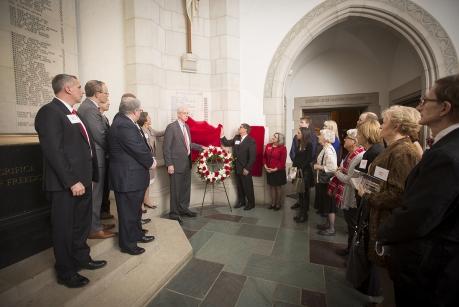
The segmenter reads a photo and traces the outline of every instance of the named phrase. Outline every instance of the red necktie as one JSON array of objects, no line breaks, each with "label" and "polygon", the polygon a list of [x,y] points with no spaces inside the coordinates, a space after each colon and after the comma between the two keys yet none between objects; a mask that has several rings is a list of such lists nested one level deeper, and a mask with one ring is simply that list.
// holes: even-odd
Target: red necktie
[{"label": "red necktie", "polygon": [[[90,142],[88,134],[85,127],[81,121],[80,119],[79,126],[81,131],[85,137],[88,143],[89,145],[90,143]],[[75,111],[73,108],[72,113],[73,115],[77,115],[76,109]]]}]

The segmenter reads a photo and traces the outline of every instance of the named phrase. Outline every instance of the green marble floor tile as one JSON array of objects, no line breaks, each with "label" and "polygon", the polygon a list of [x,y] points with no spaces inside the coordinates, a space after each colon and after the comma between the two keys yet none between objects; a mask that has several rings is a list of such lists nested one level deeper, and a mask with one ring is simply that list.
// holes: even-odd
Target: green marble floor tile
[{"label": "green marble floor tile", "polygon": [[255,224],[259,221],[258,220],[257,218],[249,217],[243,217],[240,221],[240,223],[245,224]]},{"label": "green marble floor tile", "polygon": [[273,249],[272,256],[290,260],[309,261],[309,237],[307,232],[300,231],[289,229],[283,229],[281,228],[278,233]]},{"label": "green marble floor tile", "polygon": [[183,219],[183,221],[182,228],[190,230],[197,231],[201,230],[209,221],[209,220],[205,218],[197,217],[198,218],[193,218]]},{"label": "green marble floor tile", "polygon": [[275,240],[278,229],[279,228],[268,227],[256,225],[243,224],[240,228],[236,234],[237,235],[242,236],[259,239],[266,240],[274,241],[274,238]]},{"label": "green marble floor tile", "polygon": [[213,235],[215,233],[202,230],[200,231],[199,231],[192,236],[190,240],[190,243],[193,249],[193,254],[195,255],[207,242]]},{"label": "green marble floor tile", "polygon": [[267,255],[271,254],[272,250],[273,242],[271,241],[262,240],[230,235],[221,233],[215,233],[212,237],[195,255],[197,258],[220,263],[225,264],[224,271],[241,274],[250,256],[254,253],[258,253]]},{"label": "green marble floor tile", "polygon": [[234,222],[222,221],[218,220],[220,221],[211,221],[205,225],[202,229],[208,231],[229,234],[233,235],[237,233],[241,226],[241,224]]},{"label": "green marble floor tile", "polygon": [[327,305],[330,306],[342,307],[355,306],[364,306],[368,301],[367,297],[356,290],[346,281],[345,276],[345,271],[328,267],[325,267],[326,294]]},{"label": "green marble floor tile", "polygon": [[325,291],[325,285],[323,267],[318,265],[306,263],[305,261],[287,260],[269,256],[254,254],[249,259],[247,265],[242,274],[250,276],[260,278],[277,282],[282,284],[323,292]]},{"label": "green marble floor tile", "polygon": [[187,296],[179,294],[175,292],[165,289],[163,289],[150,303],[145,306],[150,307],[175,307],[179,306],[184,307],[198,307],[201,302],[201,300]]},{"label": "green marble floor tile", "polygon": [[208,292],[220,273],[223,267],[222,264],[212,262],[194,258],[166,285],[167,289],[196,298],[203,299]]},{"label": "green marble floor tile", "polygon": [[249,277],[246,281],[238,301],[235,307],[261,307],[272,306],[272,300],[274,292],[276,287],[276,283],[267,280],[263,280],[255,278]]},{"label": "green marble floor tile", "polygon": [[274,301],[272,306],[275,307],[304,307],[301,305],[292,304],[280,301]]},{"label": "green marble floor tile", "polygon": [[235,274],[227,272],[221,272],[221,273],[210,291],[201,305],[201,307],[212,307],[216,306],[221,307],[231,307],[235,306],[247,277],[242,275]]},{"label": "green marble floor tile", "polygon": [[273,300],[277,302],[281,302],[296,305],[300,305],[301,297],[301,289],[299,288],[287,286],[282,284],[278,284],[276,288],[273,296]]}]

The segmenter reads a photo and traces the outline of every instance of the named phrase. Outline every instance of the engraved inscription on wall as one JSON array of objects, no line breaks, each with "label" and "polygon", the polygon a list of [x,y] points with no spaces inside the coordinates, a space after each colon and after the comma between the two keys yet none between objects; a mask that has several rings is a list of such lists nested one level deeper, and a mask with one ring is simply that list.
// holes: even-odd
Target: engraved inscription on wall
[{"label": "engraved inscription on wall", "polygon": [[[64,24],[64,14],[75,14],[74,9],[67,7],[73,1],[63,0],[9,0],[0,2],[0,23],[1,39],[0,43],[10,46],[9,54],[0,54],[0,69],[8,71],[9,79],[1,84],[0,93],[5,92],[7,98],[0,105],[0,116],[2,120],[0,126],[0,133],[34,133],[34,118],[39,108],[50,101],[54,95],[51,86],[51,80],[54,75],[60,73],[77,73],[66,71],[66,52],[70,52],[65,45],[65,27],[70,28],[71,31],[75,31],[75,25]],[[76,54],[76,50],[70,50],[71,53]],[[67,5],[64,9],[63,4]]]}]

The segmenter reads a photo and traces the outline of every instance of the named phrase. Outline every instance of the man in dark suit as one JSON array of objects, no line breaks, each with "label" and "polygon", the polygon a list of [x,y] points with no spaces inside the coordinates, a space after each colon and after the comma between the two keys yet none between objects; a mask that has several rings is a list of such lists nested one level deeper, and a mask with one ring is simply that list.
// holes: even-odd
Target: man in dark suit
[{"label": "man in dark suit", "polygon": [[80,103],[83,93],[80,83],[75,76],[60,74],[54,77],[52,81],[52,87],[56,97],[49,103],[43,106],[38,112],[35,119],[35,128],[38,134],[44,159],[43,171],[44,181],[44,189],[47,193],[47,198],[51,205],[52,234],[54,251],[56,262],[57,282],[71,288],[82,287],[90,281],[76,272],[80,269],[97,269],[106,265],[106,261],[93,261],[90,256],[90,249],[86,242],[90,230],[91,222],[92,194],[92,181],[97,181],[97,161],[93,142],[84,123],[73,108],[75,104]]},{"label": "man in dark suit", "polygon": [[392,215],[386,223],[382,224],[379,230],[380,244],[389,246],[391,276],[394,282],[395,296],[397,306],[458,306],[459,302],[459,215],[459,95],[459,74],[439,79],[420,101],[418,108],[421,114],[420,123],[429,126],[434,137],[434,145],[425,152],[421,160],[407,178],[402,207],[394,210]]},{"label": "man in dark suit", "polygon": [[145,249],[137,246],[137,242],[146,243],[154,240],[154,236],[146,236],[142,231],[140,220],[141,220],[141,207],[145,191],[149,184],[149,169],[155,167],[156,163],[152,157],[149,147],[141,129],[136,123],[140,116],[141,111],[139,99],[130,97],[122,97],[118,112],[114,118],[109,131],[109,142],[110,176],[111,184],[115,194],[119,221],[119,245],[122,252],[134,255],[138,255],[146,251]]},{"label": "man in dark suit", "polygon": [[85,88],[86,98],[80,106],[78,112],[82,119],[87,123],[87,127],[94,140],[95,152],[98,162],[98,175],[99,181],[93,185],[92,202],[92,220],[91,231],[89,237],[91,239],[103,239],[115,236],[115,234],[108,229],[114,228],[115,224],[101,224],[101,217],[100,219],[102,201],[104,192],[105,177],[106,169],[106,155],[108,152],[108,134],[109,126],[100,109],[108,109],[109,105],[108,92],[107,86],[103,82],[96,80],[91,80],[86,83]]},{"label": "man in dark suit", "polygon": [[190,201],[191,177],[191,150],[201,150],[207,147],[193,143],[191,137],[189,127],[186,123],[189,115],[188,108],[183,105],[177,109],[177,120],[169,124],[165,131],[163,149],[164,157],[168,172],[170,176],[170,210],[169,215],[170,219],[176,220],[181,224],[182,222],[181,215],[185,215],[193,218],[197,214],[189,209]]},{"label": "man in dark suit", "polygon": [[227,140],[222,129],[221,142],[224,146],[233,146],[233,154],[235,159],[236,169],[236,178],[238,198],[238,202],[234,208],[238,208],[244,206],[244,210],[249,210],[255,207],[255,201],[252,174],[252,167],[256,159],[256,142],[252,137],[247,134],[250,132],[250,127],[247,123],[242,123],[239,128],[239,135],[236,135],[233,139]]}]

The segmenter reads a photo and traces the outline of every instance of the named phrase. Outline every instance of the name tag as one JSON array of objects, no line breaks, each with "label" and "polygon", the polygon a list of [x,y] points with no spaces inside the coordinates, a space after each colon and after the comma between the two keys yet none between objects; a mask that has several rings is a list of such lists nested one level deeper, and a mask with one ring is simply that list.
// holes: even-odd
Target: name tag
[{"label": "name tag", "polygon": [[388,176],[389,172],[389,170],[376,166],[374,176],[384,181],[387,181]]},{"label": "name tag", "polygon": [[74,124],[81,123],[81,121],[78,116],[74,114],[69,114],[71,115],[67,115],[68,118],[71,123]]},{"label": "name tag", "polygon": [[236,140],[235,143],[235,145],[238,145],[242,142],[240,140]]},{"label": "name tag", "polygon": [[367,165],[367,160],[361,160],[359,167],[360,168],[365,169]]}]

